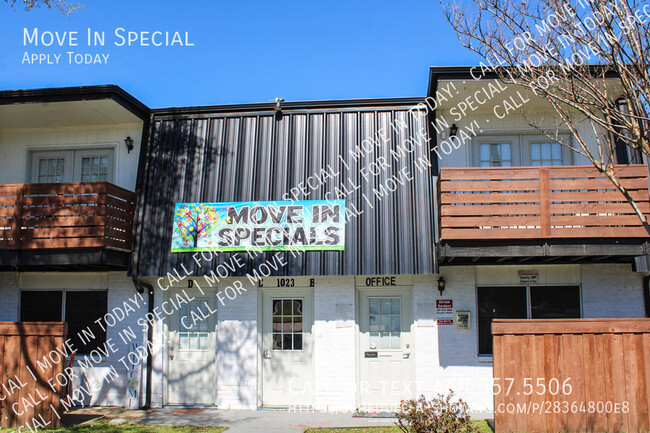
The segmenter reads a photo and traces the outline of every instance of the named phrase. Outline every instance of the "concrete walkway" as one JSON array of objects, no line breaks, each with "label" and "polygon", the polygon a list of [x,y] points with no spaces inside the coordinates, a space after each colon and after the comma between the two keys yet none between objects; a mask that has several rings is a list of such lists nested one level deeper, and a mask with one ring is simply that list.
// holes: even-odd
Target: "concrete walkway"
[{"label": "concrete walkway", "polygon": [[240,410],[222,410],[210,408],[192,408],[167,407],[157,410],[149,411],[133,422],[147,424],[222,426],[230,427],[227,433],[253,433],[257,432],[280,433],[291,432],[302,433],[306,428],[321,427],[354,427],[389,426],[394,424],[396,418],[353,418],[351,413],[325,413],[313,411],[261,410],[254,411]]}]

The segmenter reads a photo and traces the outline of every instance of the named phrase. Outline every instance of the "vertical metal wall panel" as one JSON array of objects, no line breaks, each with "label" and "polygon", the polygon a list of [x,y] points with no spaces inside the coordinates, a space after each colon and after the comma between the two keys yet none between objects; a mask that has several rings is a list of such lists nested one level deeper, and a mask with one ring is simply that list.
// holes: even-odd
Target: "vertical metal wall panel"
[{"label": "vertical metal wall panel", "polygon": [[[382,102],[374,106],[285,109],[279,117],[273,110],[241,111],[161,114],[154,114],[139,201],[139,224],[135,272],[140,276],[164,275],[182,266],[198,275],[208,274],[234,254],[247,261],[248,266],[236,274],[243,275],[278,253],[288,265],[276,275],[328,275],[417,274],[434,273],[434,223],[435,199],[432,182],[433,168],[421,161],[428,161],[429,151],[426,137],[418,136],[418,129],[426,127],[426,114],[408,115],[411,105]],[[288,197],[301,200],[346,199],[346,251],[316,251],[294,254],[287,252],[267,252],[251,258],[245,253],[222,253],[214,260],[199,267],[192,258],[193,253],[170,253],[174,206],[178,202],[218,202],[260,200],[281,200]],[[336,173],[336,177],[320,183],[324,171]],[[383,170],[378,162],[386,162],[390,166]],[[300,187],[308,190],[293,197]]]}]

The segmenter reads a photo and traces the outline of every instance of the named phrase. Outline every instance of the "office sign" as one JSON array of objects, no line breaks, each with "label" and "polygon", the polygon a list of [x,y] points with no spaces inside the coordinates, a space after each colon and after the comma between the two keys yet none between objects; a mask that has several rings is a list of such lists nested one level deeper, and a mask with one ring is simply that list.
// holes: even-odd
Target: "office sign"
[{"label": "office sign", "polygon": [[309,200],[307,201],[273,201],[210,203],[179,203],[175,205],[171,252],[212,251],[252,251],[313,250],[344,250],[345,242],[345,200]]}]

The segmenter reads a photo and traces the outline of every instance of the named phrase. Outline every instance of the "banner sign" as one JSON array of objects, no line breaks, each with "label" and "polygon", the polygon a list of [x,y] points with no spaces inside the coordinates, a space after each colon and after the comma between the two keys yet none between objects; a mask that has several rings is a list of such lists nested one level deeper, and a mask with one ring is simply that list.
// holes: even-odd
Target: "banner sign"
[{"label": "banner sign", "polygon": [[344,250],[345,240],[345,200],[308,200],[306,201],[274,201],[211,203],[178,203],[175,207],[171,252],[215,251],[278,250]]}]

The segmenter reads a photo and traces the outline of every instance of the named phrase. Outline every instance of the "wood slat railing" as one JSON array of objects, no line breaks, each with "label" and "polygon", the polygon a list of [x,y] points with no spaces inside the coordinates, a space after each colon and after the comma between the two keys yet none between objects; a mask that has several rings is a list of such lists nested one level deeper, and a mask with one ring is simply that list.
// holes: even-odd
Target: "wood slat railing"
[{"label": "wood slat railing", "polygon": [[135,204],[135,193],[107,182],[81,182],[83,183],[11,184],[0,185],[0,250],[77,248],[111,248],[130,251]]},{"label": "wood slat railing", "polygon": [[[620,237],[625,238],[647,237],[648,233],[632,207],[610,181],[592,166],[560,166],[552,167],[464,168],[442,168],[439,179],[441,240],[482,240],[507,239]],[[648,190],[648,167],[644,165],[615,166],[616,177],[629,192],[646,218],[650,215],[650,198]]]}]

